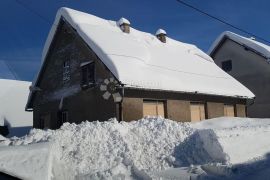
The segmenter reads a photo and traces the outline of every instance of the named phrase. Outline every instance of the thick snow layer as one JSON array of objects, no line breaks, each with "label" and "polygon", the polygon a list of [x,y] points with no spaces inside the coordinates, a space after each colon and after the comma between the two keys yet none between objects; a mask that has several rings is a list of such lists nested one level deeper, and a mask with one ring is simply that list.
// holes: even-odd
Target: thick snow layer
[{"label": "thick snow layer", "polygon": [[25,103],[26,103],[29,92],[29,87],[31,83],[30,82],[13,80],[1,79],[0,80],[0,124],[8,125],[10,133],[9,136],[20,136],[25,135],[29,131],[32,126],[33,121],[32,120],[32,112],[25,112]]},{"label": "thick snow layer", "polygon": [[247,38],[229,31],[225,31],[217,38],[211,46],[208,51],[208,54],[211,54],[216,48],[222,40],[222,39],[226,37],[241,44],[254,50],[261,54],[267,58],[268,62],[270,62],[270,46],[264,44],[255,40],[253,39],[255,38]]},{"label": "thick snow layer", "polygon": [[[133,122],[118,122],[114,119],[106,122],[84,122],[78,125],[66,123],[58,130],[48,130],[46,131],[34,129],[26,137],[8,139],[0,137],[0,171],[13,175],[20,178],[35,179],[129,179],[156,179],[160,178],[167,179],[191,179],[198,179],[218,177],[238,178],[248,176],[255,170],[263,174],[269,171],[270,158],[266,155],[270,152],[270,143],[268,140],[270,133],[270,119],[223,118],[214,119],[200,122],[195,124],[189,123],[179,123],[169,120],[151,117]],[[35,173],[27,173],[33,171]]]},{"label": "thick snow layer", "polygon": [[[89,14],[67,8],[60,8],[58,12],[54,23],[49,34],[43,50],[42,61],[44,61],[57,28],[57,26],[62,16],[72,26],[83,39],[93,50],[119,81],[127,87],[136,88],[159,90],[206,94],[228,96],[247,98],[254,98],[254,94],[232,77],[218,67],[209,56],[193,45],[180,42],[167,37],[166,43],[160,42],[153,34],[147,33],[131,28],[129,34],[123,33],[115,21],[106,20]],[[35,85],[40,75],[41,70],[33,84]]]}]

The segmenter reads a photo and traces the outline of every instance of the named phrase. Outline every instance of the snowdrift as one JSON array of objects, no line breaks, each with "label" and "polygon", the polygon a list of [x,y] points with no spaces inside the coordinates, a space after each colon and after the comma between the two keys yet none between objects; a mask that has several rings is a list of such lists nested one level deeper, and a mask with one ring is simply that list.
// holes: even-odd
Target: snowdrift
[{"label": "snowdrift", "polygon": [[265,160],[266,155],[270,150],[270,143],[268,140],[270,133],[270,119],[225,118],[221,118],[199,122],[194,124],[188,123],[179,123],[166,119],[150,117],[132,122],[117,122],[115,118],[105,122],[84,122],[78,125],[66,123],[58,130],[49,130],[45,131],[36,129],[31,130],[29,134],[21,138],[0,138],[0,171],[13,175],[20,178],[33,179],[128,179],[175,178],[189,179],[190,176],[197,177],[223,176],[230,177],[234,176],[235,168],[245,169],[245,172],[251,169],[254,170],[254,166],[243,164],[260,160]]}]

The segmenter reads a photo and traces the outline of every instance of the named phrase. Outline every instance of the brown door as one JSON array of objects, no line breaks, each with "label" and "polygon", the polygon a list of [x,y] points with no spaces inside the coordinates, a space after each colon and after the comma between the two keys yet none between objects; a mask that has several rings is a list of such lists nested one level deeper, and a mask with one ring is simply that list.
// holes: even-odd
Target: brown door
[{"label": "brown door", "polygon": [[160,116],[164,118],[165,117],[164,102],[160,101],[144,101],[143,104],[143,116]]},{"label": "brown door", "polygon": [[197,122],[205,119],[205,105],[202,103],[192,103],[190,104],[191,116],[191,122]]},{"label": "brown door", "polygon": [[235,116],[235,112],[234,105],[224,105],[224,116],[230,117],[234,117]]}]

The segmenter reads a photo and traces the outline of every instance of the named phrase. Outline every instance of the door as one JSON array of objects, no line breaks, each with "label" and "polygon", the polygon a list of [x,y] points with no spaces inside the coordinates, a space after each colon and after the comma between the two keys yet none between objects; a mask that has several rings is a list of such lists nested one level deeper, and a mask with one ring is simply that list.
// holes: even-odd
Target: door
[{"label": "door", "polygon": [[160,116],[164,118],[165,116],[165,109],[164,102],[162,101],[148,101],[148,100],[143,102],[143,116]]},{"label": "door", "polygon": [[231,117],[235,117],[235,110],[234,105],[224,105],[224,116]]},{"label": "door", "polygon": [[205,105],[202,103],[192,103],[190,104],[191,116],[191,122],[197,122],[205,119]]}]

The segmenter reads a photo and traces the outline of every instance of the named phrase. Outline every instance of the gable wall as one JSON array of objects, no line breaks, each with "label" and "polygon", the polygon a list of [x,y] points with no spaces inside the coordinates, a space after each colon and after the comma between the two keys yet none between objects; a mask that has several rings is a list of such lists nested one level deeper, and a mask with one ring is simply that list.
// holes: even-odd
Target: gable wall
[{"label": "gable wall", "polygon": [[[81,87],[81,71],[80,64],[84,62],[91,61],[95,61],[95,71],[97,84],[108,78],[113,76],[111,74],[95,54],[83,41],[70,26],[62,22],[52,44],[46,59],[46,64],[39,81],[38,86],[43,90],[36,93],[33,103],[34,115],[34,127],[40,127],[40,115],[49,113],[51,117],[51,128],[56,128],[59,126],[58,113],[61,100],[63,97],[63,105],[62,110],[69,110],[69,121],[78,123],[85,120],[93,121],[94,120],[105,120],[117,116],[116,105],[111,98],[108,100],[104,100],[102,96],[103,92],[99,91],[99,84],[95,87],[84,90]],[[69,59],[70,65],[70,79],[67,83],[63,83],[63,62]]]},{"label": "gable wall", "polygon": [[255,103],[248,108],[248,116],[253,117],[263,118],[270,117],[270,98],[269,94],[270,90],[270,66],[263,57],[249,50],[245,50],[245,48],[231,40],[227,39],[212,56],[216,64],[221,67],[221,62],[227,60],[232,60],[232,71],[228,72],[231,75],[252,91],[256,96]]}]

